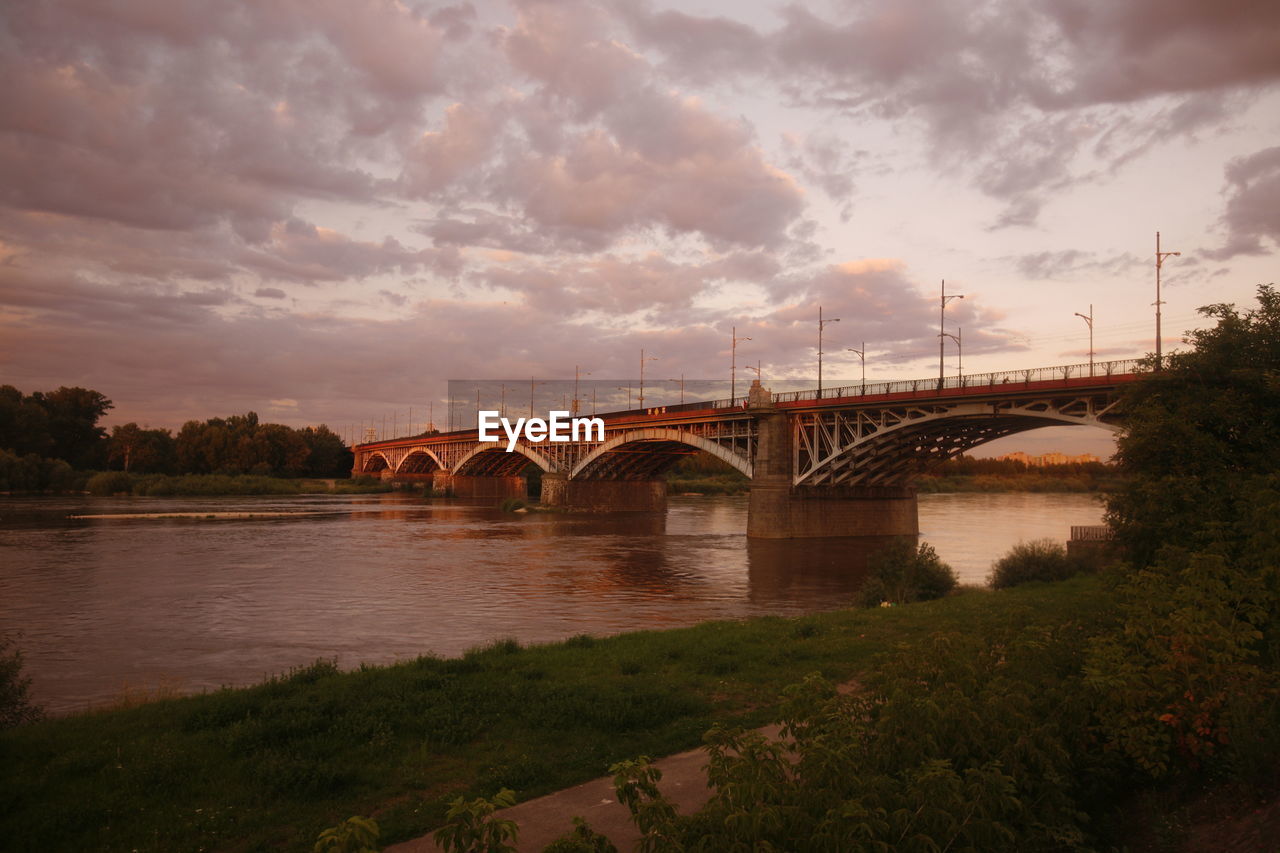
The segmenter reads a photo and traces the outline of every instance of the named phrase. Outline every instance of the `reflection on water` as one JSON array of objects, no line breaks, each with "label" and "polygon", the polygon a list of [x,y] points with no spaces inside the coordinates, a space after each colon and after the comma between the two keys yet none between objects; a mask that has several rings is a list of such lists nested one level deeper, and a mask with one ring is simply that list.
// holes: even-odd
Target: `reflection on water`
[{"label": "reflection on water", "polygon": [[[451,655],[508,635],[529,642],[773,613],[792,614],[843,606],[851,602],[866,572],[866,553],[845,540],[765,541],[745,539],[745,497],[672,498],[666,515],[503,514],[490,507],[375,494],[351,497],[184,499],[97,498],[8,500],[0,503],[0,630],[20,631],[36,698],[57,712],[107,700],[126,687],[145,688],[166,682],[190,691],[247,683],[323,656],[348,667],[363,661],[380,663],[427,653]],[[1096,523],[1102,510],[1089,497],[1068,495],[931,495],[920,498],[922,533],[968,582],[980,582],[994,559],[1021,538],[1066,538],[1070,525]],[[192,519],[68,519],[69,515],[115,512],[288,512],[276,517]]]}]

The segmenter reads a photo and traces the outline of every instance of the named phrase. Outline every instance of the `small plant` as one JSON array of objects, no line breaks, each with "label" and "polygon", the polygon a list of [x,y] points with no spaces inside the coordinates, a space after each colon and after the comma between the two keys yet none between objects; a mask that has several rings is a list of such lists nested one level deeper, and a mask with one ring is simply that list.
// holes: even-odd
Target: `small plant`
[{"label": "small plant", "polygon": [[992,588],[999,589],[1034,581],[1052,581],[1063,580],[1076,572],[1076,567],[1061,544],[1048,538],[1027,542],[1019,542],[1005,555],[994,562],[988,582]]},{"label": "small plant", "polygon": [[434,833],[434,840],[448,853],[518,853],[515,844],[518,834],[517,824],[512,820],[495,818],[494,812],[502,808],[508,808],[515,805],[515,795],[512,790],[503,788],[490,800],[479,797],[469,802],[460,797],[451,802],[444,825]]},{"label": "small plant", "polygon": [[120,493],[130,494],[132,487],[132,481],[129,474],[119,471],[103,472],[90,477],[86,484],[87,491],[96,496],[109,496]]},{"label": "small plant", "polygon": [[527,509],[527,502],[518,498],[505,498],[499,505],[499,511],[512,513],[521,510]]},{"label": "small plant", "polygon": [[614,786],[618,801],[629,809],[634,823],[643,834],[636,848],[640,853],[673,853],[684,849],[678,840],[678,814],[675,808],[656,786],[662,775],[661,771],[652,765],[648,756],[641,756],[637,759],[618,762],[610,767],[609,772],[614,775]]},{"label": "small plant", "polygon": [[866,606],[876,606],[886,602],[896,605],[939,598],[954,590],[959,581],[950,566],[942,562],[932,546],[922,542],[917,546],[910,541],[904,540],[890,545],[872,559],[870,576],[862,592],[862,603]]},{"label": "small plant", "polygon": [[558,838],[543,849],[543,853],[617,853],[617,848],[608,837],[593,830],[582,817],[573,817],[574,829]]},{"label": "small plant", "polygon": [[0,731],[27,722],[34,722],[44,717],[43,710],[31,702],[28,693],[31,678],[21,676],[23,661],[21,651],[15,647],[9,652],[10,647],[16,645],[10,637],[0,634]]},{"label": "small plant", "polygon": [[313,853],[379,853],[378,841],[380,830],[378,825],[373,819],[353,816],[337,826],[326,829],[320,833],[313,848]]}]

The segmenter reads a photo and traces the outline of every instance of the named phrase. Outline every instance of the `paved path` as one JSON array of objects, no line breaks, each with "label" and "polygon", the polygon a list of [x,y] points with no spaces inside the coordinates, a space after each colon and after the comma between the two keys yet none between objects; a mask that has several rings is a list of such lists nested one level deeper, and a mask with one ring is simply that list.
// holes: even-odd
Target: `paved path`
[{"label": "paved path", "polygon": [[[517,848],[521,853],[539,853],[552,841],[573,828],[572,820],[576,816],[585,818],[593,830],[610,838],[620,851],[632,850],[639,836],[626,807],[617,802],[611,777],[603,777],[572,788],[553,793],[497,812],[498,817],[515,820],[519,828]],[[708,754],[701,748],[657,760],[653,764],[663,772],[659,787],[682,814],[690,814],[702,806],[710,797],[704,770]],[[429,835],[385,848],[386,853],[436,853],[441,850]],[[779,726],[772,726],[759,730],[772,740],[778,738]]]}]

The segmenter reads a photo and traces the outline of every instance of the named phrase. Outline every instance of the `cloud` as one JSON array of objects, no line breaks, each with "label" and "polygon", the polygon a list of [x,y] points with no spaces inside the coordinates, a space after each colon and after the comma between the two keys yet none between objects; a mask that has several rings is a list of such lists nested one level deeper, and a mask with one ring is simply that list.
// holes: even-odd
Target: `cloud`
[{"label": "cloud", "polygon": [[1228,198],[1223,220],[1227,229],[1227,242],[1221,248],[1204,253],[1214,260],[1223,260],[1239,255],[1257,255],[1269,253],[1262,242],[1269,239],[1273,248],[1280,245],[1280,176],[1280,146],[1263,149],[1250,155],[1233,159],[1225,169]]}]

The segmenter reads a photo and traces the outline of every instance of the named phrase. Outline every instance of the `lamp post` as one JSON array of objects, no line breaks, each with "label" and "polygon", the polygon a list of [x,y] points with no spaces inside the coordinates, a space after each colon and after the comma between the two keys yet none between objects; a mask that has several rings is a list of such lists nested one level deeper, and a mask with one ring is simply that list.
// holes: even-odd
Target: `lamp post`
[{"label": "lamp post", "polygon": [[[578,416],[580,409],[579,384],[580,376],[579,366],[575,364],[575,376],[573,402],[571,409],[571,416]],[[589,376],[593,374],[589,371],[585,375]]]},{"label": "lamp post", "polygon": [[652,356],[646,357],[642,348],[640,356],[640,369],[639,392],[639,408],[644,409],[644,366],[646,361],[651,360],[659,360],[659,357]]},{"label": "lamp post", "polygon": [[1094,374],[1094,353],[1093,330],[1093,307],[1091,303],[1088,316],[1075,311],[1074,315],[1079,317],[1087,323],[1089,331],[1089,374],[1092,378]]},{"label": "lamp post", "polygon": [[532,419],[534,411],[534,407],[535,387],[539,385],[546,384],[545,382],[536,382],[532,376],[530,382],[530,395],[529,414],[529,418]]},{"label": "lamp post", "polygon": [[628,394],[628,399],[627,410],[631,410],[631,402],[632,388],[630,384],[627,386],[615,386],[616,390],[626,390]]},{"label": "lamp post", "polygon": [[817,398],[822,399],[822,367],[823,345],[823,330],[826,324],[840,321],[840,318],[832,318],[823,320],[822,315],[822,305],[819,309],[818,332],[818,345],[817,349],[818,361]]},{"label": "lamp post", "polygon": [[684,374],[682,373],[679,379],[670,379],[667,381],[679,382],[680,392],[680,404],[683,405],[685,401],[684,391],[685,393],[685,385]]},{"label": "lamp post", "polygon": [[[953,335],[949,333],[943,333],[943,338],[949,338],[957,343],[958,353],[958,377],[962,377],[962,329],[957,328],[958,335]],[[942,380],[940,377],[939,390],[942,386]]]},{"label": "lamp post", "polygon": [[733,326],[731,334],[732,339],[731,348],[731,388],[730,403],[736,398],[736,346],[739,341],[749,341],[753,339],[749,337],[740,337],[736,336],[736,326]]},{"label": "lamp post", "polygon": [[964,299],[963,294],[955,294],[948,296],[945,291],[945,278],[941,283],[940,314],[939,351],[939,390],[944,384],[944,360],[945,338],[950,336],[945,333],[945,307],[950,299]]},{"label": "lamp post", "polygon": [[861,365],[861,391],[862,395],[865,395],[865,341],[863,341],[861,350],[849,347],[845,350],[855,353],[859,356]]},{"label": "lamp post", "polygon": [[1156,260],[1155,264],[1156,272],[1156,300],[1154,304],[1156,309],[1156,370],[1161,369],[1162,362],[1161,317],[1161,269],[1165,258],[1171,256],[1180,256],[1180,252],[1162,252],[1160,246],[1160,232],[1156,231]]}]

